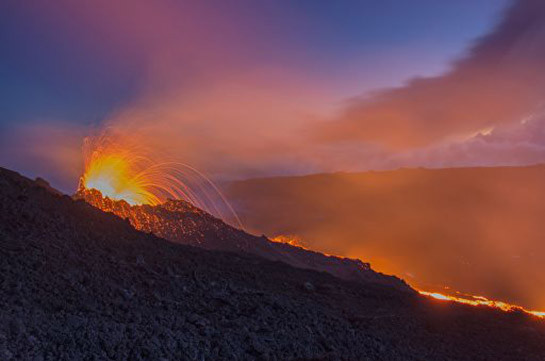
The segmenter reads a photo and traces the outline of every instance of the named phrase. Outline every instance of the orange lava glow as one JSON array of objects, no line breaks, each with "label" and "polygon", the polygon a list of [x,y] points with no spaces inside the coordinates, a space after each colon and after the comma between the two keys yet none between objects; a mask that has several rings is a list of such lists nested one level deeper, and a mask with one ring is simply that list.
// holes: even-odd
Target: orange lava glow
[{"label": "orange lava glow", "polygon": [[[143,149],[129,142],[117,142],[107,136],[85,139],[83,151],[84,155],[84,172],[80,181],[80,188],[89,190],[94,189],[100,192],[101,196],[117,201],[124,200],[131,206],[144,204],[155,205],[160,204],[169,199],[183,199],[204,210],[225,220],[231,218],[240,229],[242,226],[236,214],[217,188],[210,180],[197,170],[185,164],[174,162],[158,162],[153,160]],[[519,306],[500,301],[491,300],[483,296],[467,295],[458,292],[454,295],[418,290],[419,294],[441,301],[451,301],[473,306],[485,306],[507,311],[521,311],[545,319],[545,312],[528,310]],[[301,238],[291,235],[278,235],[271,240],[302,248],[308,249]],[[225,214],[226,208],[230,215]]]},{"label": "orange lava glow", "polygon": [[451,301],[469,305],[474,306],[486,306],[499,309],[507,312],[512,311],[521,311],[541,318],[545,318],[545,312],[537,311],[527,310],[519,306],[510,304],[500,301],[491,300],[482,296],[466,295],[457,292],[458,296],[443,294],[434,292],[430,292],[418,290],[419,293],[425,296],[433,298],[438,300],[445,301]]},{"label": "orange lava glow", "polygon": [[[420,294],[441,301],[451,301],[473,306],[485,306],[499,309],[506,312],[515,311],[521,311],[541,318],[545,318],[545,312],[539,311],[528,310],[520,306],[507,303],[506,302],[491,300],[483,296],[471,295],[456,292],[456,296],[434,292],[425,291],[416,289]],[[295,235],[279,235],[270,239],[273,241],[283,243],[309,250],[312,250],[305,246],[303,239]]]},{"label": "orange lava glow", "polygon": [[115,200],[124,200],[132,205],[147,204],[155,205],[161,202],[159,196],[153,192],[154,184],[149,171],[136,169],[131,158],[126,154],[121,153],[105,154],[97,153],[89,163],[82,178],[82,186],[88,189],[94,189],[98,190],[105,196]]},{"label": "orange lava glow", "polygon": [[295,246],[300,248],[307,249],[304,245],[302,239],[299,237],[291,235],[279,235],[272,238],[270,239],[275,242],[288,244],[292,246]]},{"label": "orange lava glow", "polygon": [[[303,249],[308,251],[317,252],[316,250],[309,247],[305,245],[305,241],[301,237],[294,235],[287,235],[281,234],[271,238],[270,240],[274,242],[283,243],[296,247]],[[321,250],[318,252],[326,256],[339,257],[343,257],[341,256],[325,252]]]},{"label": "orange lava glow", "polygon": [[131,205],[158,205],[169,199],[182,199],[242,229],[242,224],[233,209],[219,190],[210,179],[196,169],[186,164],[172,161],[158,161],[154,153],[138,144],[137,140],[130,137],[118,137],[106,133],[100,136],[86,138],[83,145],[84,167],[84,172],[80,180],[79,187],[83,189],[94,189],[99,191],[103,196],[113,200],[124,201]]}]

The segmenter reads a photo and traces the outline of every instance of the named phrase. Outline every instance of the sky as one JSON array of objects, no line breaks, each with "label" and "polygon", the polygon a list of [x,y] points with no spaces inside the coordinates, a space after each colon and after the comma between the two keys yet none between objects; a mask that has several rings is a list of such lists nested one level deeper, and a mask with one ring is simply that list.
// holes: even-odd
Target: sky
[{"label": "sky", "polygon": [[3,1],[0,8],[0,164],[31,176],[42,176],[67,192],[75,187],[82,168],[81,144],[84,137],[107,131],[117,138],[130,137],[167,157],[185,161],[220,180],[270,175],[394,168],[405,166],[443,166],[525,164],[543,161],[545,138],[540,119],[541,94],[545,81],[538,72],[543,59],[544,7],[538,0],[481,0],[437,1],[433,0],[291,1],[109,1],[77,2],[63,0],[52,2]]}]

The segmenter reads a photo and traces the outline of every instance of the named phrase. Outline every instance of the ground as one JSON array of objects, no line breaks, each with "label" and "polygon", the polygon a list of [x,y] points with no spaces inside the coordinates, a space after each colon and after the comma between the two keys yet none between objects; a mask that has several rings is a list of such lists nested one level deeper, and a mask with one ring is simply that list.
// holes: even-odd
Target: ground
[{"label": "ground", "polygon": [[172,243],[149,234],[137,231],[126,221],[69,197],[52,193],[39,184],[3,169],[0,175],[0,360],[9,360],[359,360],[545,360],[545,325],[543,321],[528,315],[429,300],[414,293],[370,282],[341,280],[327,273],[300,269],[254,256],[206,250]]}]

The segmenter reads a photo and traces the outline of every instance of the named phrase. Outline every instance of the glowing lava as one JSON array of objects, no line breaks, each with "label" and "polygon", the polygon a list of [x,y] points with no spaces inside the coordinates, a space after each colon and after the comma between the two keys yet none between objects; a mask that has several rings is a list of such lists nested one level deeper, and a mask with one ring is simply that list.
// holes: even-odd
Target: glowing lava
[{"label": "glowing lava", "polygon": [[298,247],[304,249],[308,249],[308,248],[304,246],[303,241],[300,237],[293,235],[278,235],[270,239],[275,242],[288,244],[292,246]]},{"label": "glowing lava", "polygon": [[[80,189],[97,190],[105,197],[118,201],[122,200],[133,206],[145,204],[154,205],[160,204],[169,199],[182,199],[224,220],[242,228],[239,218],[215,185],[208,178],[191,166],[177,162],[155,162],[142,147],[133,142],[112,138],[110,134],[94,138],[86,138],[83,146],[84,160],[84,173],[80,181]],[[491,300],[482,296],[475,296],[458,293],[456,296],[419,290],[422,295],[443,301],[452,301],[473,306],[486,306],[508,311],[521,311],[538,317],[545,318],[545,312],[527,310],[521,307],[504,302]],[[279,235],[272,240],[306,249],[301,239],[295,236]]]},{"label": "glowing lava", "polygon": [[465,304],[475,306],[486,306],[503,310],[508,312],[511,311],[521,311],[538,317],[545,318],[545,312],[527,310],[519,306],[510,304],[500,301],[494,301],[482,296],[465,295],[457,292],[458,296],[454,296],[433,292],[421,291],[420,289],[418,292],[423,295],[439,300],[444,301],[451,301]]},{"label": "glowing lava", "polygon": [[[516,311],[521,311],[541,318],[545,318],[545,312],[539,311],[528,310],[520,306],[507,303],[506,302],[491,300],[483,296],[470,295],[456,292],[456,296],[434,292],[419,290],[415,288],[420,294],[441,301],[451,301],[473,306],[485,306],[499,309],[507,312]],[[312,250],[306,247],[305,248],[303,239],[295,235],[279,235],[271,239],[271,240],[275,242],[285,243],[294,246],[308,250]]]},{"label": "glowing lava", "polygon": [[117,201],[123,200],[132,205],[158,205],[169,199],[182,199],[235,226],[243,228],[237,215],[214,183],[196,169],[186,164],[170,161],[158,161],[152,152],[139,144],[135,137],[120,137],[105,133],[100,136],[86,138],[83,145],[84,167],[84,172],[80,180],[79,189],[96,189],[104,196]]},{"label": "glowing lava", "polygon": [[100,155],[95,153],[96,157],[91,161],[82,178],[82,186],[88,189],[94,189],[98,190],[105,196],[115,200],[124,200],[132,205],[145,204],[150,204],[154,205],[160,203],[160,198],[149,189],[149,180],[146,180],[146,176],[145,172],[134,169],[131,160],[122,154],[112,154]]}]

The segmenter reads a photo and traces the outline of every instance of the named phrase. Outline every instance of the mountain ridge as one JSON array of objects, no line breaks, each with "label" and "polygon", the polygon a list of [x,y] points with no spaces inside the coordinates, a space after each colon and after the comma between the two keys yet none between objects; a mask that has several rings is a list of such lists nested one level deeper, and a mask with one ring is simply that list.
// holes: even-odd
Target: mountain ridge
[{"label": "mountain ridge", "polygon": [[545,213],[545,165],[539,164],[525,167],[486,167],[429,169],[423,168],[370,172],[324,174],[295,177],[275,177],[233,182],[226,189],[226,194],[249,230],[274,236],[281,234],[299,236],[306,247],[325,252],[356,258],[364,256],[377,270],[402,276],[413,286],[444,293],[445,287],[468,294],[482,294],[489,298],[502,300],[532,309],[545,309],[545,278],[541,270],[541,255],[545,250],[542,240],[542,220]]},{"label": "mountain ridge", "polygon": [[36,182],[0,167],[0,358],[7,361],[20,360],[68,361],[85,360],[233,360],[322,361],[345,360],[355,361],[474,360],[538,361],[545,357],[545,321],[520,313],[434,301],[392,287],[371,282],[342,280],[327,273],[291,267],[284,263],[232,252],[213,251],[171,242],[134,229],[128,221],[65,195],[54,194]]},{"label": "mountain ridge", "polygon": [[151,233],[176,243],[186,244],[210,250],[217,250],[247,253],[275,261],[281,261],[296,267],[328,272],[338,277],[353,280],[363,280],[386,284],[396,287],[401,290],[412,292],[409,286],[399,278],[378,273],[371,269],[370,264],[357,259],[332,256],[284,243],[271,241],[265,236],[257,237],[227,224],[219,219],[183,200],[168,200],[164,203],[159,205],[141,205],[131,206],[127,202],[114,200],[103,196],[98,190],[81,188],[74,196],[75,199],[81,199],[104,211],[109,212],[129,221],[136,229]]}]

